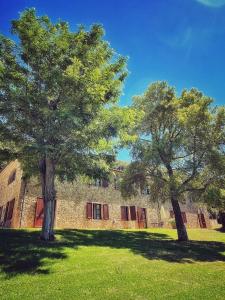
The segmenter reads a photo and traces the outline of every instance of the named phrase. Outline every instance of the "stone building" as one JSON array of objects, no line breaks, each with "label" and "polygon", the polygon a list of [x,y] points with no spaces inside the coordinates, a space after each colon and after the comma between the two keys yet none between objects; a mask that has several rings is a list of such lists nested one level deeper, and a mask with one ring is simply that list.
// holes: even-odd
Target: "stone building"
[{"label": "stone building", "polygon": [[[145,193],[127,200],[123,199],[115,179],[110,185],[105,181],[99,181],[94,184],[88,184],[78,180],[72,183],[64,183],[56,182],[57,196],[55,226],[57,228],[102,228],[113,229],[130,228],[173,227],[173,211],[170,203],[159,204],[150,202],[150,191],[146,189]],[[22,171],[18,161],[13,161],[4,168],[0,173],[0,225],[3,227],[21,228],[32,227],[41,227],[43,218],[43,200],[41,197],[41,190],[37,179],[32,179],[26,184],[22,177]],[[188,201],[186,204],[181,204],[182,216],[187,228],[210,228],[212,224],[206,209]],[[118,168],[114,173],[114,175],[122,171]]]}]

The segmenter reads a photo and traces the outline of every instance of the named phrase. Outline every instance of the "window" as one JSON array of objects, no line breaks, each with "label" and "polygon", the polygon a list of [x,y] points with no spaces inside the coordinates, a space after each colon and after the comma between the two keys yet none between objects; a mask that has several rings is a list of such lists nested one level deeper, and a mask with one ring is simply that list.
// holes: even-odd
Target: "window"
[{"label": "window", "polygon": [[4,221],[7,221],[12,219],[14,206],[15,200],[14,198],[13,200],[12,200],[8,202],[7,203],[5,212]]},{"label": "window", "polygon": [[3,209],[3,206],[1,206],[0,209],[0,222],[2,218]]},{"label": "window", "polygon": [[98,187],[102,187],[107,188],[109,185],[109,181],[106,179],[95,179],[94,185]]},{"label": "window", "polygon": [[94,203],[88,202],[86,205],[86,215],[87,219],[92,219],[99,220],[103,219],[104,220],[108,220],[109,218],[109,209],[108,204],[103,204],[103,205],[98,203]]},{"label": "window", "polygon": [[95,179],[94,184],[95,186],[100,187],[101,185],[101,180],[99,179]]},{"label": "window", "polygon": [[129,213],[128,206],[121,206],[121,220],[124,221],[128,221],[129,219]]},{"label": "window", "polygon": [[12,219],[14,206],[15,200],[14,198],[13,200],[9,201],[9,205],[8,216],[8,220]]},{"label": "window", "polygon": [[124,166],[118,166],[117,169],[119,171],[124,171]]},{"label": "window", "polygon": [[87,219],[92,219],[92,203],[87,203],[86,208],[86,215]]},{"label": "window", "polygon": [[146,195],[150,195],[150,191],[149,187],[145,187],[141,192],[141,194]]},{"label": "window", "polygon": [[186,213],[185,212],[181,212],[182,218],[184,223],[187,223]]},{"label": "window", "polygon": [[131,220],[136,220],[136,207],[134,206],[130,206],[130,216]]},{"label": "window", "polygon": [[108,220],[109,218],[109,211],[108,204],[103,204],[103,218],[104,220]]},{"label": "window", "polygon": [[119,190],[120,188],[120,184],[121,178],[119,176],[115,176],[114,179],[114,188],[115,190]]},{"label": "window", "polygon": [[93,219],[101,219],[101,204],[94,203],[93,206]]},{"label": "window", "polygon": [[114,179],[114,189],[118,190],[116,189],[118,189],[118,185],[117,178],[116,176]]},{"label": "window", "polygon": [[218,219],[217,218],[217,213],[215,212],[211,212],[210,210],[209,215],[209,219],[214,220]]},{"label": "window", "polygon": [[10,175],[8,179],[8,185],[12,183],[14,180],[15,182],[16,175],[16,171],[14,170]]},{"label": "window", "polygon": [[107,188],[109,185],[109,181],[105,179],[103,179],[102,182],[102,187]]},{"label": "window", "polygon": [[[186,213],[185,212],[181,212],[181,215],[184,223],[187,223]],[[173,211],[171,209],[170,214],[170,218],[174,218],[175,216]]]}]

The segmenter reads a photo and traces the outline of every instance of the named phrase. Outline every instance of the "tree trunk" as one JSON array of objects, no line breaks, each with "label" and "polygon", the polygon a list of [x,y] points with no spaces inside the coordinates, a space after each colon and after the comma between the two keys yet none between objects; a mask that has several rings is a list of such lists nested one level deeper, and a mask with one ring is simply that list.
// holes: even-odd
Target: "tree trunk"
[{"label": "tree trunk", "polygon": [[184,224],[181,212],[179,203],[174,194],[171,194],[171,201],[175,217],[176,226],[177,230],[178,237],[178,241],[188,241],[188,237],[185,225]]},{"label": "tree trunk", "polygon": [[221,231],[225,232],[225,212],[220,212],[220,219],[222,227],[221,226]]},{"label": "tree trunk", "polygon": [[178,241],[188,241],[188,237],[185,225],[184,224],[181,212],[179,203],[177,199],[176,187],[175,189],[174,184],[173,170],[170,164],[168,162],[166,165],[167,170],[170,180],[170,196],[174,214],[175,215],[175,219],[178,237]]},{"label": "tree trunk", "polygon": [[55,208],[55,189],[54,185],[55,177],[55,168],[53,160],[49,158],[45,158],[45,159],[41,161],[40,166],[41,183],[42,187],[42,194],[44,201],[44,216],[42,228],[41,239],[48,241],[50,240],[54,240],[54,230]]},{"label": "tree trunk", "polygon": [[44,157],[41,161],[40,159],[39,165],[40,179],[42,191],[42,197],[44,201],[45,195],[45,185],[46,169],[46,162]]}]

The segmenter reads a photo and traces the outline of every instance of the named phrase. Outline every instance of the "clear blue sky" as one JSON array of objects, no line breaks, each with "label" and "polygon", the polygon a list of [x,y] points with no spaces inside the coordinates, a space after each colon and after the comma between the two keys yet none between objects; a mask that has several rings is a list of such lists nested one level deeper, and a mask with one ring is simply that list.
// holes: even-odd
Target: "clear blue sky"
[{"label": "clear blue sky", "polygon": [[[83,24],[87,26],[93,23],[102,23],[106,31],[106,38],[117,52],[129,57],[128,66],[130,74],[126,81],[123,94],[120,100],[121,105],[128,105],[131,101],[132,96],[143,92],[150,83],[157,80],[166,80],[172,85],[176,87],[179,93],[183,88],[196,87],[215,99],[216,104],[220,105],[225,104],[225,0],[0,0],[0,32],[8,36],[10,29],[10,20],[18,18],[18,13],[29,7],[35,7],[39,15],[47,14],[54,21],[61,19],[69,22],[72,30],[76,29],[77,24]],[[119,159],[128,159],[127,152],[123,151],[119,154]]]}]

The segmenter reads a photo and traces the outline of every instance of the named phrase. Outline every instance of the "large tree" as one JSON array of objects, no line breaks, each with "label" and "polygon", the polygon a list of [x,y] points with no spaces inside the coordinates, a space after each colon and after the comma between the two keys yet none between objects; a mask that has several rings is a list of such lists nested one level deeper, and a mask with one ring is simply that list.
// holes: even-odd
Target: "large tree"
[{"label": "large tree", "polygon": [[224,188],[225,184],[225,180],[219,180],[219,181],[209,186],[201,196],[201,201],[207,204],[209,210],[217,215],[218,222],[222,225],[221,227],[221,231],[225,232],[225,190]]},{"label": "large tree", "polygon": [[188,236],[182,217],[179,202],[184,200],[188,193],[203,193],[209,185],[221,178],[225,176],[225,162],[223,153],[225,137],[224,129],[225,121],[225,111],[223,107],[216,108],[212,106],[212,99],[204,95],[196,89],[184,90],[178,98],[174,89],[165,82],[157,82],[150,85],[145,93],[142,95],[134,97],[133,108],[139,112],[141,116],[140,120],[136,126],[137,140],[131,145],[133,161],[125,174],[122,186],[123,194],[135,193],[137,186],[142,188],[146,183],[154,188],[154,194],[158,191],[165,197],[170,199],[174,212],[179,241],[188,241]]},{"label": "large tree", "polygon": [[0,118],[0,170],[6,166],[9,162],[17,157],[18,149],[16,145],[18,141],[12,132],[11,132],[5,128],[4,123],[4,119]]},{"label": "large tree", "polygon": [[116,54],[109,44],[103,39],[104,31],[101,25],[92,25],[89,31],[80,26],[76,32],[72,32],[66,22],[60,21],[54,25],[47,16],[37,16],[34,9],[28,9],[21,14],[19,19],[12,22],[12,31],[16,36],[15,42],[3,36],[0,37],[0,117],[2,126],[7,130],[12,133],[19,149],[18,157],[26,170],[40,173],[44,203],[44,219],[42,231],[42,238],[48,240],[54,237],[53,232],[56,193],[54,184],[57,173],[61,179],[73,180],[77,174],[84,173],[92,177],[106,168],[107,162],[112,160],[113,152],[106,148],[105,151],[101,151],[104,144],[109,145],[109,139],[116,135],[116,129],[119,123],[110,126],[109,122],[105,125],[104,118],[108,109],[113,114],[114,109],[110,109],[110,104],[115,104],[121,91],[121,87],[126,75],[126,59]]}]

